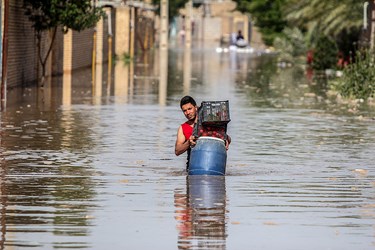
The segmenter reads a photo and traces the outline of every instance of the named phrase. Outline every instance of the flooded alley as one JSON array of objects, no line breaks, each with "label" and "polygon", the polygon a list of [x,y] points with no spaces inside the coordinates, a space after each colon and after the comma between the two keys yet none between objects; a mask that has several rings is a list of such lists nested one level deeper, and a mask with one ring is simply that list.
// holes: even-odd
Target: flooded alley
[{"label": "flooded alley", "polygon": [[[7,109],[1,113],[0,187],[1,191],[1,230],[0,249],[65,249],[69,248],[104,249],[255,249],[306,250],[325,249],[346,250],[375,248],[375,107],[355,107],[337,102],[328,95],[326,81],[313,78],[305,68],[280,67],[272,54],[241,51],[217,51],[213,48],[196,48],[184,50],[177,47],[164,54],[156,50],[139,57],[135,63],[115,62],[112,75],[108,76],[105,65],[98,72],[100,81],[95,86],[91,85],[91,70],[82,70],[54,78],[42,89],[28,88],[9,91]],[[228,134],[233,138],[229,150],[225,177],[205,176],[187,176],[185,172],[186,155],[175,156],[174,147],[178,126],[186,120],[179,106],[179,100],[186,94],[193,96],[199,103],[203,101],[229,100],[231,121],[228,125]]]}]

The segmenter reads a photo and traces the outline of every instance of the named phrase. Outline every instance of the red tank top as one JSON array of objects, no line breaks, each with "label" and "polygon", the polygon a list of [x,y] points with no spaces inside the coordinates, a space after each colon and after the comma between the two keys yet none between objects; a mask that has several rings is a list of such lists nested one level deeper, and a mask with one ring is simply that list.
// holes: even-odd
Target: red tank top
[{"label": "red tank top", "polygon": [[193,132],[193,127],[192,127],[186,122],[182,124],[181,124],[183,132],[184,135],[186,140],[188,140],[192,134]]}]

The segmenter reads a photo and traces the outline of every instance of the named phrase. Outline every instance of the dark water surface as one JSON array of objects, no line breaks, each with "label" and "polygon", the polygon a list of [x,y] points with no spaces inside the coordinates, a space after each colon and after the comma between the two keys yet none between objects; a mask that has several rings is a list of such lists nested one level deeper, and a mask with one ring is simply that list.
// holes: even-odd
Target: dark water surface
[{"label": "dark water surface", "polygon": [[[135,64],[128,65],[118,62],[109,86],[103,73],[103,85],[91,87],[91,72],[82,71],[54,79],[49,84],[53,86],[65,86],[38,90],[31,88],[9,93],[8,107],[1,115],[1,168],[0,172],[1,204],[1,249],[53,249],[57,248],[118,249],[338,249],[375,249],[375,114],[374,107],[339,104],[325,95],[324,82],[309,78],[304,70],[296,68],[280,69],[269,54],[262,56],[240,53],[217,53],[213,50],[194,50],[189,53],[177,49],[169,51],[168,62],[162,54],[146,55]],[[179,108],[179,100],[185,94],[191,94],[198,101],[229,100],[231,119],[228,129],[233,141],[228,152],[227,173],[226,177],[187,177],[184,171],[186,156],[175,157],[174,152],[175,134],[180,123],[184,122],[184,117]],[[169,66],[167,74],[164,66],[167,62]]]}]

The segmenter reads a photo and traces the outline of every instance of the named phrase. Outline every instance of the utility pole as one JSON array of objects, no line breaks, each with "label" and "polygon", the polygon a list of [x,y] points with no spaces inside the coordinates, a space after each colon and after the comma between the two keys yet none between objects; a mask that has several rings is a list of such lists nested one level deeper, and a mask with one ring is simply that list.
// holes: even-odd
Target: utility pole
[{"label": "utility pole", "polygon": [[159,58],[159,66],[160,70],[159,83],[159,104],[165,106],[166,104],[167,91],[168,73],[168,36],[169,32],[168,23],[169,23],[168,16],[168,0],[161,0],[160,4],[161,14],[161,19],[160,28],[161,30],[160,35]]},{"label": "utility pole", "polygon": [[185,23],[185,47],[187,48],[191,48],[192,40],[192,11],[193,5],[192,0],[190,0],[185,6],[186,10]]},{"label": "utility pole", "polygon": [[161,0],[160,4],[161,6],[161,21],[160,43],[160,49],[168,49],[168,35],[169,31],[168,22],[168,0]]},{"label": "utility pole", "polygon": [[375,0],[371,0],[370,3],[369,7],[370,7],[370,40],[370,49],[373,50],[374,50],[375,36]]}]

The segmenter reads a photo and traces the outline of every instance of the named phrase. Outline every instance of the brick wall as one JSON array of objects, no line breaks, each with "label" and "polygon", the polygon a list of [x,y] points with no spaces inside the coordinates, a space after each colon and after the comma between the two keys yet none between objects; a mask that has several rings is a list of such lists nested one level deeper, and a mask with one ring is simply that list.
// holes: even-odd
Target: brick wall
[{"label": "brick wall", "polygon": [[[32,24],[24,14],[24,10],[22,6],[23,1],[17,0],[10,0],[9,5],[9,22],[8,44],[7,79],[7,86],[10,88],[18,86],[25,86],[37,83],[38,73],[41,74],[41,68],[38,59],[37,43],[36,34],[32,26]],[[92,57],[94,28],[79,32],[73,31],[72,40],[72,49],[71,53],[72,57],[70,70],[84,69],[89,69],[92,64]],[[54,76],[63,74],[64,70],[64,51],[67,53],[66,48],[64,49],[64,35],[61,29],[58,29],[50,60],[50,64],[46,68],[51,70],[46,74]],[[102,39],[102,59],[105,64],[108,60],[108,21],[106,17],[101,23],[102,35],[99,39]],[[45,54],[49,47],[49,43],[52,35],[45,31],[42,38],[42,54]],[[115,10],[112,10],[112,31],[116,32]],[[122,43],[128,41],[123,41],[117,41]],[[114,41],[113,46],[116,46]]]},{"label": "brick wall", "polygon": [[[36,34],[32,26],[32,24],[24,14],[24,10],[22,7],[22,1],[16,0],[10,0],[9,9],[8,57],[7,66],[8,73],[7,84],[9,88],[20,86],[24,86],[37,83],[38,76],[37,71],[41,72],[40,65],[38,59],[37,43]],[[73,37],[73,61],[72,70],[91,66],[92,58],[93,36],[94,28],[79,32],[74,32]],[[51,57],[52,71],[46,74],[58,75],[63,73],[64,36],[60,28],[58,30]],[[45,55],[50,43],[50,34],[46,31],[42,38],[42,54]]]},{"label": "brick wall", "polygon": [[35,81],[37,73],[37,46],[35,34],[30,22],[24,14],[24,10],[22,8],[22,1],[12,0],[9,3],[9,22],[8,45],[8,59],[7,64],[8,74],[7,83],[8,87],[12,87],[16,86],[29,84]]},{"label": "brick wall", "polygon": [[74,31],[73,34],[73,49],[72,70],[84,67],[89,67],[91,64],[92,57],[93,41],[93,37],[94,31],[95,30],[91,29],[90,30],[86,30],[79,32]]},{"label": "brick wall", "polygon": [[52,76],[59,75],[63,73],[63,69],[64,61],[63,63],[64,53],[64,35],[61,29],[58,29],[57,32],[54,45],[53,46],[53,50],[51,55],[52,61]]}]

